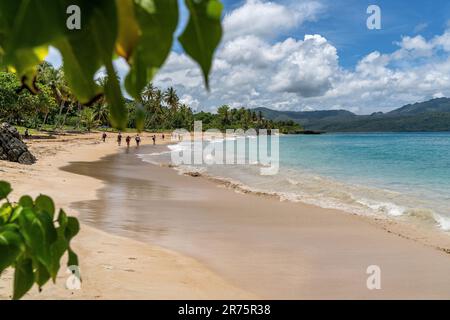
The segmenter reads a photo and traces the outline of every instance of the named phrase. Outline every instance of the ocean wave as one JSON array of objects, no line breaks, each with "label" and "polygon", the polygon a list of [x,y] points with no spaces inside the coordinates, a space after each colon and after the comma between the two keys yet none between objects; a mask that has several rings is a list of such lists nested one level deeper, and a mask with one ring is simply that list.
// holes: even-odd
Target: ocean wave
[{"label": "ocean wave", "polygon": [[181,143],[167,145],[167,146],[169,149],[170,150],[165,153],[169,153],[174,151],[177,152],[188,150],[192,148],[191,142],[179,142]]},{"label": "ocean wave", "polygon": [[[258,165],[242,166],[192,166],[183,165],[179,166],[172,166],[179,174],[197,177],[201,176],[212,180],[238,192],[274,197],[281,201],[300,202],[330,209],[336,209],[364,216],[375,216],[381,219],[410,219],[417,222],[436,226],[445,231],[450,231],[450,218],[425,206],[419,201],[396,191],[368,187],[355,184],[345,183],[296,168],[283,168],[276,176],[260,176]],[[159,157],[170,152],[186,150],[191,147],[191,143],[182,142],[174,145],[168,145],[169,151],[140,156],[142,160],[156,164]],[[161,158],[158,162],[161,166]]]},{"label": "ocean wave", "polygon": [[199,176],[204,175],[206,172],[206,168],[202,167],[188,166],[173,166],[172,168],[176,170],[180,175],[184,175]]},{"label": "ocean wave", "polygon": [[[237,179],[229,177],[211,174],[206,168],[182,166],[174,168],[181,174],[199,176],[207,178],[234,190],[239,193],[260,195],[274,197],[281,201],[298,202],[314,205],[324,208],[331,209],[336,209],[359,215],[372,216],[383,219],[406,217],[418,222],[424,222],[430,225],[434,225],[445,231],[450,231],[450,218],[444,216],[437,213],[430,209],[420,208],[409,208],[392,202],[380,201],[364,198],[358,198],[349,192],[338,190],[328,190],[322,185],[318,185],[316,189],[317,193],[312,194],[298,190],[296,191],[290,191],[272,190],[247,184]],[[304,185],[300,180],[286,177],[285,182],[298,187]],[[337,182],[330,182],[326,178],[315,176],[311,181],[333,184]],[[375,190],[371,192],[377,194],[384,192],[392,197],[392,194],[396,195],[397,193],[389,191]]]},{"label": "ocean wave", "polygon": [[377,202],[366,199],[362,199],[358,200],[358,202],[367,207],[378,212],[391,216],[398,217],[404,215],[406,211],[406,208],[402,206],[397,205],[393,203],[385,202]]},{"label": "ocean wave", "polygon": [[435,213],[433,217],[437,222],[438,223],[440,228],[445,231],[450,231],[450,218],[446,217],[443,216]]}]

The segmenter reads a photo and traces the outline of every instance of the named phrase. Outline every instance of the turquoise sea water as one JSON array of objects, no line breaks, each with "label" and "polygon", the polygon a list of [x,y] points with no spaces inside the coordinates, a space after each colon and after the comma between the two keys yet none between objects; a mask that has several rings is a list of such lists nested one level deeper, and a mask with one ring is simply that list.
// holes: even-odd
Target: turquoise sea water
[{"label": "turquoise sea water", "polygon": [[[337,134],[280,136],[280,170],[275,176],[261,176],[258,166],[217,165],[201,167],[203,173],[231,181],[241,190],[278,194],[282,200],[293,201],[301,201],[318,205],[323,207],[343,209],[357,214],[409,218],[436,226],[444,230],[450,230],[450,133],[369,133],[365,134]],[[179,170],[194,170],[190,165]]]}]

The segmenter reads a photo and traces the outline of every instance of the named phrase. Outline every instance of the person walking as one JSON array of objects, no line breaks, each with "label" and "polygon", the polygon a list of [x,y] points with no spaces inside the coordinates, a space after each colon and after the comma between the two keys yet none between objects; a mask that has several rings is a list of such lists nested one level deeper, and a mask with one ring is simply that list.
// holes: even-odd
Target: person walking
[{"label": "person walking", "polygon": [[129,148],[130,147],[131,137],[129,136],[127,136],[126,139],[127,148]]},{"label": "person walking", "polygon": [[122,136],[121,132],[119,131],[117,138],[118,147],[119,146],[121,146]]},{"label": "person walking", "polygon": [[140,146],[141,138],[139,134],[137,134],[135,138],[136,144],[138,148]]},{"label": "person walking", "polygon": [[102,138],[103,142],[106,142],[107,135],[105,131],[102,135]]}]

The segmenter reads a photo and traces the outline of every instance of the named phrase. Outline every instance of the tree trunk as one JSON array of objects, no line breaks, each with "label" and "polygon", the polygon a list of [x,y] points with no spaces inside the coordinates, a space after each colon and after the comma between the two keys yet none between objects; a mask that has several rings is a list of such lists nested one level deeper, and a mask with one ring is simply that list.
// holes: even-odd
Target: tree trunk
[{"label": "tree trunk", "polygon": [[60,105],[59,114],[57,120],[56,118],[54,129],[56,130],[60,125],[60,121],[64,107],[65,102],[63,101],[65,100],[61,100]]},{"label": "tree trunk", "polygon": [[76,130],[80,130],[81,128],[81,121],[82,116],[81,112],[82,110],[81,105],[78,101],[77,103],[78,115],[77,125],[76,126]]},{"label": "tree trunk", "polygon": [[62,124],[62,130],[64,130],[64,128],[66,121],[68,113],[71,111],[72,107],[70,105],[67,109],[66,114],[65,112]]},{"label": "tree trunk", "polygon": [[41,129],[46,125],[48,118],[49,112],[47,112],[44,117],[43,124],[42,122]]}]

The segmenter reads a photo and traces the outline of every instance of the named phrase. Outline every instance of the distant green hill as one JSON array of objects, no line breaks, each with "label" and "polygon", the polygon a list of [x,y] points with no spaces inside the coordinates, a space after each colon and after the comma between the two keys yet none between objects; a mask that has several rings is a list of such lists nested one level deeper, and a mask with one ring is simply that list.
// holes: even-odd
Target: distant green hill
[{"label": "distant green hill", "polygon": [[330,132],[370,132],[385,131],[389,132],[428,131],[450,131],[450,98],[439,98],[420,103],[410,104],[386,113],[378,112],[371,115],[357,115],[349,111],[343,110],[305,111],[300,112],[290,111],[278,111],[265,108],[257,108],[253,110],[261,111],[265,119],[281,121],[292,120],[300,124],[307,130],[318,130]]}]

